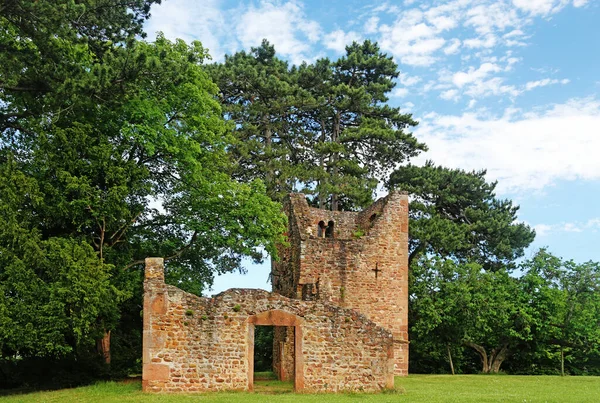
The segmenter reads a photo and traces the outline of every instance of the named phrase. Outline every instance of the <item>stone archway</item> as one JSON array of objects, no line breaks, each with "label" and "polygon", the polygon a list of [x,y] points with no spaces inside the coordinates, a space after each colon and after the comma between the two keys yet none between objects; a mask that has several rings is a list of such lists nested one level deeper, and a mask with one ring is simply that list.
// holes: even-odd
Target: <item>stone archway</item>
[{"label": "stone archway", "polygon": [[248,390],[252,391],[254,382],[254,328],[256,325],[263,326],[273,326],[294,327],[294,391],[299,392],[304,389],[304,362],[302,352],[302,318],[293,314],[280,310],[269,310],[259,314],[253,315],[248,318]]}]

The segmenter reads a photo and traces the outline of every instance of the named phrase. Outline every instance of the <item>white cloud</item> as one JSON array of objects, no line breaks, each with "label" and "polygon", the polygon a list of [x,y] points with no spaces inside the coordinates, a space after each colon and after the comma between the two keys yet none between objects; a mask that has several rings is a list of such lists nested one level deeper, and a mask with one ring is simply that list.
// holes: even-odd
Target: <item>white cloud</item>
[{"label": "white cloud", "polygon": [[370,34],[376,33],[378,31],[379,19],[377,16],[372,16],[366,21],[364,25],[364,29],[365,33]]},{"label": "white cloud", "polygon": [[473,27],[476,32],[483,35],[492,33],[496,31],[503,32],[509,29],[520,27],[524,23],[517,10],[505,2],[497,1],[488,1],[473,7],[467,4],[465,25]]},{"label": "white cloud", "polygon": [[496,96],[503,95],[507,95],[511,97],[517,97],[521,92],[515,86],[504,84],[504,80],[498,76],[487,80],[479,80],[472,83],[464,93],[474,98],[486,97],[494,95]]},{"label": "white cloud", "polygon": [[[447,0],[443,1],[415,2],[405,3],[404,9],[393,8],[387,3],[378,8],[377,12],[390,14],[396,18],[393,23],[380,25],[375,32],[375,23],[380,24],[380,17],[376,16],[367,21],[365,31],[372,33],[379,32],[378,41],[384,50],[391,52],[400,63],[417,66],[429,66],[449,55],[457,53],[460,47],[464,50],[473,49],[491,50],[501,47],[518,47],[527,46],[526,40],[530,38],[526,28],[533,24],[537,18],[548,18],[570,4],[572,0]],[[589,0],[573,0],[572,4],[577,7],[587,4]],[[479,57],[489,54],[485,52],[474,56]],[[463,55],[469,59],[472,55]]]},{"label": "white cloud", "polygon": [[418,76],[410,76],[406,73],[400,73],[399,78],[400,83],[403,85],[408,86],[412,86],[420,82],[421,78]]},{"label": "white cloud", "polygon": [[390,96],[396,98],[401,98],[406,96],[410,93],[409,92],[408,88],[401,87],[399,88],[395,88],[392,92]]},{"label": "white cloud", "polygon": [[457,54],[461,45],[461,41],[457,38],[453,38],[450,42],[449,46],[448,46],[444,49],[444,53],[447,55]]},{"label": "white cloud", "polygon": [[389,2],[385,2],[385,3],[379,5],[372,9],[373,12],[383,12],[394,13],[398,12],[399,8],[396,6],[389,4]]},{"label": "white cloud", "polygon": [[504,35],[503,34],[503,38],[508,38],[519,37],[524,35],[524,32],[520,29],[515,29]]},{"label": "white cloud", "polygon": [[492,48],[496,45],[497,41],[496,36],[489,34],[484,37],[469,39],[463,41],[464,46],[471,48]]},{"label": "white cloud", "polygon": [[542,87],[555,84],[567,84],[571,81],[568,79],[564,79],[560,80],[556,79],[551,79],[547,78],[540,80],[527,82],[525,85],[525,91],[529,91],[535,88]]},{"label": "white cloud", "polygon": [[221,60],[225,52],[229,53],[259,45],[264,37],[274,44],[278,53],[297,64],[304,60],[312,60],[315,56],[313,46],[322,36],[322,29],[317,22],[306,17],[302,4],[297,1],[279,2],[264,0],[257,5],[241,6],[235,9],[223,9],[220,0],[208,0],[200,2],[189,0],[171,0],[152,7],[152,16],[145,26],[145,30],[152,39],[157,31],[162,31],[168,39],[180,38],[187,41],[200,40],[216,60]]},{"label": "white cloud", "polygon": [[498,65],[491,63],[484,63],[478,68],[470,67],[467,72],[458,72],[453,75],[451,80],[453,84],[460,88],[467,84],[479,82],[486,77],[493,73],[498,72],[502,70]]},{"label": "white cloud", "polygon": [[[527,27],[533,23],[536,17],[548,17],[570,4],[577,8],[589,4],[589,0],[454,0],[420,2],[406,0],[401,8],[389,1],[375,7],[367,7],[362,33],[368,35],[374,35],[384,51],[388,51],[401,63],[417,66],[429,66],[447,56],[469,49],[492,49],[502,46],[526,46],[524,40],[528,38]],[[208,0],[201,2],[190,0],[170,0],[152,7],[153,16],[145,26],[151,38],[158,29],[171,39],[179,37],[187,41],[198,39],[208,48],[216,59],[221,59],[223,54],[259,45],[262,39],[266,38],[275,45],[278,52],[295,63],[314,59],[317,53],[316,44],[325,38],[325,46],[338,52],[343,52],[343,46],[359,38],[358,29],[347,31],[339,29],[326,33],[315,20],[305,16],[310,10],[305,8],[301,0],[258,0],[254,2],[241,2],[237,8],[225,8],[220,0]],[[381,24],[382,14],[392,15],[393,23]],[[487,53],[461,55],[467,59],[481,58]]]},{"label": "white cloud", "polygon": [[[505,73],[511,71],[513,67],[520,59],[514,57],[510,57],[510,53],[505,56],[500,58],[496,57],[481,57],[482,60],[488,60],[481,64],[478,68],[471,66],[465,71],[461,71],[453,73],[446,70],[439,71],[440,81],[437,85],[430,87],[434,89],[446,90],[439,96],[443,99],[450,99],[455,100],[460,97],[460,93],[451,88],[452,85],[465,94],[475,98],[494,96],[507,95],[511,97],[516,97],[527,91],[540,87],[557,84],[567,84],[571,81],[568,79],[555,79],[545,78],[540,80],[532,81],[526,83],[518,86],[505,84],[505,80],[503,77],[493,76],[497,73]],[[499,65],[504,62],[504,66]]]},{"label": "white cloud", "polygon": [[476,113],[464,113],[460,115],[440,115],[433,113],[425,114],[415,132],[418,138],[428,144],[430,151],[421,155],[420,160],[431,159],[442,165],[466,169],[488,169],[489,180],[499,180],[498,192],[524,192],[543,189],[558,180],[600,180],[600,160],[591,150],[600,149],[600,138],[597,134],[597,129],[600,125],[600,101],[587,98],[571,100],[563,104],[551,105],[535,113],[523,114],[511,113],[499,118]]},{"label": "white cloud", "polygon": [[537,236],[541,236],[542,237],[548,235],[552,230],[553,229],[551,225],[543,224],[538,224],[534,226],[533,227]]},{"label": "white cloud", "polygon": [[441,98],[445,100],[453,100],[455,101],[459,99],[459,95],[458,90],[454,89],[449,90],[444,91],[440,94],[440,98]]},{"label": "white cloud", "polygon": [[258,7],[250,6],[235,23],[237,38],[244,49],[259,45],[264,37],[274,44],[277,52],[289,58],[294,64],[298,64],[305,60],[311,60],[312,45],[322,37],[322,30],[318,23],[306,17],[302,6],[294,0],[284,3],[275,3],[263,0]]},{"label": "white cloud", "polygon": [[589,219],[586,224],[586,228],[588,228],[595,229],[600,228],[600,218],[592,218],[594,219]]},{"label": "white cloud", "polygon": [[573,223],[565,223],[562,228],[563,231],[566,232],[581,232],[583,231],[577,224]]},{"label": "white cloud", "polygon": [[452,16],[444,15],[427,15],[427,19],[430,24],[435,27],[437,31],[441,32],[442,31],[449,30],[453,28],[457,27],[458,23],[457,19]]},{"label": "white cloud", "polygon": [[337,30],[328,34],[323,38],[323,42],[326,48],[334,50],[339,53],[345,53],[345,47],[355,41],[359,41],[360,37],[357,33],[353,31],[345,32],[342,30]]},{"label": "white cloud", "polygon": [[209,0],[201,2],[190,0],[171,0],[160,5],[153,5],[151,11],[152,16],[145,25],[145,30],[148,34],[150,39],[154,39],[158,31],[163,32],[166,37],[172,40],[179,38],[189,42],[193,40],[200,40],[205,48],[209,49],[211,56],[217,60],[221,59],[225,51],[224,47],[230,45],[230,40],[223,40],[224,30],[226,26],[224,13],[219,9],[219,0]]},{"label": "white cloud", "polygon": [[590,0],[574,0],[573,2],[573,6],[576,7],[582,7],[586,5],[589,1]]},{"label": "white cloud", "polygon": [[563,222],[555,224],[538,224],[533,226],[538,236],[543,237],[551,234],[564,233],[580,233],[588,231],[597,232],[598,228],[600,228],[600,218],[591,218],[584,222]]},{"label": "white cloud", "polygon": [[386,24],[380,27],[381,34],[379,41],[382,49],[390,52],[399,59],[402,63],[410,65],[424,66],[431,65],[436,59],[432,55],[434,52],[443,47],[446,41],[441,37],[437,35],[438,31],[435,27],[426,23],[422,12],[417,9],[412,9],[403,13],[391,26]]},{"label": "white cloud", "polygon": [[[516,7],[533,15],[545,15],[559,11],[561,9],[569,3],[569,0],[512,0],[512,2]],[[577,0],[574,2],[578,2]]]},{"label": "white cloud", "polygon": [[514,57],[510,57],[506,59],[507,63],[507,70],[513,69],[512,68],[512,66],[520,61],[521,61],[521,59]]}]

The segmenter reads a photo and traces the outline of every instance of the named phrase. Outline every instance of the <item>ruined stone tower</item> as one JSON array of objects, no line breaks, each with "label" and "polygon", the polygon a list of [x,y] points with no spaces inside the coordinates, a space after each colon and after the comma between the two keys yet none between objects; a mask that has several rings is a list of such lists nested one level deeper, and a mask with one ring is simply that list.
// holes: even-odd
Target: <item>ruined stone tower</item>
[{"label": "ruined stone tower", "polygon": [[[272,263],[272,277],[273,291],[288,297],[308,301],[322,301],[358,311],[380,326],[392,332],[394,341],[394,371],[396,375],[408,375],[408,195],[404,192],[396,191],[381,199],[362,212],[335,212],[309,207],[304,194],[291,194],[284,203],[284,210],[288,217],[288,245],[279,247],[280,261]],[[293,375],[293,356],[294,336],[293,329],[276,328],[274,347],[274,368],[282,379],[290,379]]]}]

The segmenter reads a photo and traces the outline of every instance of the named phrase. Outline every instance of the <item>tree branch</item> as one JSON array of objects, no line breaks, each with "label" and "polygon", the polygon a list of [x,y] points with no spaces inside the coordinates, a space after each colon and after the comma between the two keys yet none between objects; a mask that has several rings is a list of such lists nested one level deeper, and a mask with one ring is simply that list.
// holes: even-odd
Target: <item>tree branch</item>
[{"label": "tree branch", "polygon": [[128,228],[135,223],[135,222],[139,217],[142,213],[142,212],[137,213],[130,222],[125,224],[125,225],[118,230],[111,236],[109,238],[111,241],[110,245],[112,246],[113,245],[117,243],[122,237]]},{"label": "tree branch", "polygon": [[[190,240],[189,243],[177,251],[172,255],[164,258],[165,262],[176,258],[181,256],[184,252],[191,248],[191,247],[197,238],[198,233],[199,232],[195,231]],[[145,263],[145,260],[137,260],[127,265],[123,268],[124,271],[129,269],[132,267]]]},{"label": "tree branch", "polygon": [[482,362],[482,372],[484,373],[488,373],[489,371],[488,360],[487,354],[484,348],[481,346],[472,342],[468,341],[463,341],[464,345],[473,349],[479,354]]},{"label": "tree branch", "polygon": [[428,244],[426,241],[424,241],[412,251],[409,255],[408,262],[408,266],[410,267],[414,259],[418,257],[418,255],[422,252],[427,248]]}]

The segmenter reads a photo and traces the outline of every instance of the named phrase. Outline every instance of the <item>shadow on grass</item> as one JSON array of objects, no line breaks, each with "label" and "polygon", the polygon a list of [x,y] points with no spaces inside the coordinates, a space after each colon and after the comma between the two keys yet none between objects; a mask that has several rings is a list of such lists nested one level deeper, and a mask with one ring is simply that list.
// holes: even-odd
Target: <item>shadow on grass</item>
[{"label": "shadow on grass", "polygon": [[93,387],[97,385],[106,385],[110,384],[117,385],[129,385],[141,391],[141,383],[142,379],[141,376],[135,375],[136,376],[131,376],[122,379],[104,380],[94,380],[89,382],[71,386],[67,386],[59,384],[49,384],[33,386],[24,386],[13,388],[0,389],[0,397],[6,397],[23,395],[23,396],[36,393],[45,392],[50,392],[89,387]]},{"label": "shadow on grass", "polygon": [[294,385],[292,381],[285,382],[274,379],[270,379],[264,380],[255,379],[254,384],[254,392],[262,394],[286,394],[294,392]]}]

